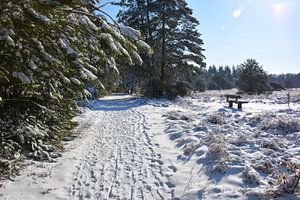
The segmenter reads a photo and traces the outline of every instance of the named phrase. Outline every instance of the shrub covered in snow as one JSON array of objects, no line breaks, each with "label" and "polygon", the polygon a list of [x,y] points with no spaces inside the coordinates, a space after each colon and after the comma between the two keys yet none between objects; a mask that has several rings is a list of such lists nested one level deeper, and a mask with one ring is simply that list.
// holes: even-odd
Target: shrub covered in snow
[{"label": "shrub covered in snow", "polygon": [[261,123],[263,119],[262,120],[262,116],[258,115],[255,116],[250,118],[248,124],[253,127],[257,126]]},{"label": "shrub covered in snow", "polygon": [[296,164],[289,161],[282,161],[284,162],[280,162],[281,167],[285,168],[288,171],[279,174],[277,177],[277,179],[279,183],[279,190],[283,191],[281,192],[292,193],[290,194],[294,193],[295,190],[299,183],[300,179],[300,166],[296,165]]},{"label": "shrub covered in snow", "polygon": [[199,145],[198,145],[195,143],[191,143],[186,145],[185,144],[184,151],[184,155],[188,155],[186,156],[193,154],[195,152]]},{"label": "shrub covered in snow", "polygon": [[261,145],[264,149],[265,148],[272,149],[276,151],[281,150],[281,148],[275,140],[271,139],[267,139],[266,141],[265,139]]},{"label": "shrub covered in snow", "polygon": [[300,125],[299,121],[296,120],[291,118],[280,117],[276,117],[271,120],[269,119],[265,120],[260,127],[261,129],[261,130],[274,132],[275,133],[282,133],[287,134],[291,133],[300,132]]},{"label": "shrub covered in snow", "polygon": [[284,191],[282,192],[293,193],[299,183],[300,175],[300,174],[295,174],[291,175],[287,175],[284,181],[283,180],[280,186],[280,190]]},{"label": "shrub covered in snow", "polygon": [[167,119],[174,120],[192,121],[194,118],[193,116],[186,113],[182,113],[179,111],[172,111],[167,114],[163,116],[167,117]]},{"label": "shrub covered in snow", "polygon": [[258,172],[252,167],[248,165],[249,166],[246,166],[243,172],[243,176],[244,180],[243,178],[244,183],[249,184],[256,183],[254,184],[259,184],[260,182],[260,176]]},{"label": "shrub covered in snow", "polygon": [[208,146],[207,157],[212,163],[213,166],[212,167],[211,172],[216,173],[224,173],[228,167],[227,168],[226,162],[228,162],[229,158],[229,154],[226,146],[227,144],[224,134],[221,130],[220,132],[216,133],[210,132],[207,137]]},{"label": "shrub covered in snow", "polygon": [[219,125],[227,123],[226,122],[226,121],[223,113],[216,113],[211,115],[210,114],[207,118],[207,121],[213,124],[219,124]]},{"label": "shrub covered in snow", "polygon": [[255,169],[260,170],[267,174],[271,174],[275,172],[276,172],[276,167],[272,161],[268,158],[266,160],[261,162],[261,163],[256,166],[255,165]]},{"label": "shrub covered in snow", "polygon": [[243,146],[247,144],[252,144],[256,142],[248,135],[242,132],[240,133],[239,133],[232,138],[231,137],[230,143],[235,145],[238,146]]},{"label": "shrub covered in snow", "polygon": [[180,112],[178,111],[172,111],[168,112],[165,116],[164,114],[164,117],[167,117],[167,119],[174,120],[178,120],[180,117]]}]

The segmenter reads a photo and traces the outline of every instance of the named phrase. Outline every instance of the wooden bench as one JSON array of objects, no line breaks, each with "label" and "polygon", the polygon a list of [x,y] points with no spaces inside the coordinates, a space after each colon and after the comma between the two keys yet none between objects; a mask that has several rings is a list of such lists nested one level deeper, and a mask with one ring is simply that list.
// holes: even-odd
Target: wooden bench
[{"label": "wooden bench", "polygon": [[247,101],[238,100],[242,97],[239,95],[225,95],[226,99],[226,102],[230,103],[229,104],[229,108],[232,108],[233,107],[233,103],[239,104],[238,105],[238,109],[242,109],[242,104],[246,103],[250,103]]},{"label": "wooden bench", "polygon": [[228,101],[229,103],[229,107],[232,108],[233,107],[233,103],[237,102],[234,100],[230,100]]},{"label": "wooden bench", "polygon": [[242,104],[246,103],[250,103],[247,101],[240,101],[240,100],[236,102],[238,105],[238,109],[242,109]]},{"label": "wooden bench", "polygon": [[237,100],[241,98],[241,96],[240,95],[228,94],[226,96],[225,94],[226,100],[227,103],[228,101],[229,103],[230,99],[235,99],[235,101],[239,101]]}]

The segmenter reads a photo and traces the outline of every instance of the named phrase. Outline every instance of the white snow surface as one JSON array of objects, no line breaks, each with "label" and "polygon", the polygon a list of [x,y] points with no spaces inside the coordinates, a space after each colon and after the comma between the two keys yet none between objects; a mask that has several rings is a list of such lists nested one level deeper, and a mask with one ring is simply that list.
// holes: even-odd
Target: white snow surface
[{"label": "white snow surface", "polygon": [[19,199],[159,199],[274,199],[300,199],[300,189],[298,184],[293,195],[281,191],[286,185],[279,182],[279,174],[287,175],[287,180],[291,179],[293,172],[286,169],[281,162],[289,162],[300,166],[300,98],[300,90],[291,90],[291,103],[289,108],[286,102],[286,91],[278,92],[268,96],[243,96],[249,103],[243,105],[243,109],[228,108],[225,99],[222,95],[236,92],[232,91],[208,91],[204,93],[198,93],[188,98],[179,98],[174,101],[170,101],[163,99],[144,99],[122,94],[116,94],[97,100],[90,101],[89,108],[82,109],[82,114],[74,119],[80,124],[74,132],[79,136],[73,141],[66,143],[64,155],[53,163],[44,163],[32,161],[26,161],[26,166],[13,182],[8,180],[0,184],[0,199],[10,200]]}]

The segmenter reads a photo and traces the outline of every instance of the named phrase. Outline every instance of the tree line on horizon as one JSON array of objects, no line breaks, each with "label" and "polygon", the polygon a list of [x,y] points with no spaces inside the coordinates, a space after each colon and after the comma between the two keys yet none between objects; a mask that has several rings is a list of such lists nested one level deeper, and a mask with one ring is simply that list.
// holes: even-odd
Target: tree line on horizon
[{"label": "tree line on horizon", "polygon": [[286,74],[270,74],[268,75],[268,79],[272,82],[274,82],[282,85],[283,87],[288,88],[300,88],[300,73],[288,73]]},{"label": "tree line on horizon", "polygon": [[[207,90],[221,90],[228,89],[239,88],[239,78],[241,70],[240,65],[231,67],[227,65],[216,67],[217,66],[213,65],[208,67],[208,68],[204,70],[205,88]],[[277,89],[290,88],[300,88],[300,73],[296,74],[288,73],[286,74],[267,74],[267,81],[269,84],[270,90],[272,90],[272,86],[278,88],[273,88],[273,90]]]}]

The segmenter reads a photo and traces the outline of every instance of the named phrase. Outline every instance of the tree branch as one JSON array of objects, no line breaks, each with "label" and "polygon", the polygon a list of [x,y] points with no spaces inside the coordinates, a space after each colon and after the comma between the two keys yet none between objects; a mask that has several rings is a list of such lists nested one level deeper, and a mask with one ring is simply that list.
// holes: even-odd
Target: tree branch
[{"label": "tree branch", "polygon": [[98,7],[99,9],[105,7],[105,6],[111,4],[112,5],[116,4],[112,1],[111,2],[107,2],[103,4]]},{"label": "tree branch", "polygon": [[[92,14],[82,11],[70,9],[65,9],[66,12],[79,14],[95,18],[101,21],[102,23],[103,21],[103,19],[102,18]],[[94,9],[104,14],[110,18],[118,29],[120,30],[120,27],[118,23],[107,13],[99,8],[95,6],[93,6]]]},{"label": "tree branch", "polygon": [[101,9],[101,8],[110,3],[111,4],[114,2],[109,2],[107,3],[102,5],[98,7],[94,5],[93,6],[94,9],[102,13],[110,18],[117,27],[119,30],[120,28],[120,27],[118,23],[106,12]]},{"label": "tree branch", "polygon": [[70,13],[74,13],[83,15],[95,18],[101,21],[102,23],[103,19],[97,16],[93,15],[89,13],[87,13],[83,11],[76,10],[70,9],[72,10],[68,9],[63,10]]}]

